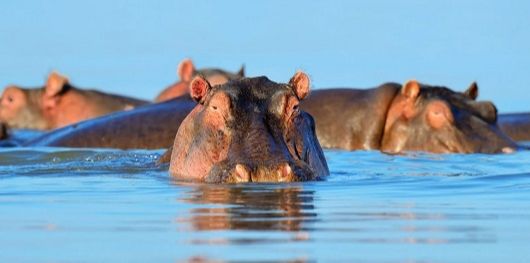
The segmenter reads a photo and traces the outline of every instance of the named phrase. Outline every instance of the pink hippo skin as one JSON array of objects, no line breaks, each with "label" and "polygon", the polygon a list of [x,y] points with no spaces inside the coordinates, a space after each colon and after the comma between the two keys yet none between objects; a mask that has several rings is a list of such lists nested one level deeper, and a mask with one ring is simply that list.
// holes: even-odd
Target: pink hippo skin
[{"label": "pink hippo skin", "polygon": [[0,100],[0,122],[2,122],[11,128],[22,129],[28,129],[47,130],[61,127],[84,120],[93,118],[117,111],[128,110],[147,103],[146,101],[110,94],[103,93],[98,91],[78,89],[70,84],[67,78],[56,72],[50,74],[44,87],[40,88],[30,89],[21,88],[16,86],[8,86],[4,91]]},{"label": "pink hippo skin", "polygon": [[237,79],[241,78],[245,76],[243,67],[236,73],[231,73],[227,71],[215,68],[206,69],[202,69],[196,70],[193,62],[189,59],[185,59],[178,65],[177,74],[179,77],[179,81],[163,90],[155,99],[155,102],[161,102],[165,101],[188,94],[188,90],[189,84],[193,77],[199,75],[203,76],[208,80],[211,85],[219,85],[231,80]]},{"label": "pink hippo skin", "polygon": [[265,77],[247,78],[212,87],[208,81],[201,77],[195,77],[190,86],[190,95],[198,104],[182,122],[177,132],[172,151],[169,171],[172,176],[179,179],[192,181],[233,183],[246,182],[284,182],[314,180],[329,174],[324,156],[314,132],[313,118],[298,108],[299,102],[305,98],[309,91],[309,79],[305,73],[297,72],[288,84],[275,83]]}]

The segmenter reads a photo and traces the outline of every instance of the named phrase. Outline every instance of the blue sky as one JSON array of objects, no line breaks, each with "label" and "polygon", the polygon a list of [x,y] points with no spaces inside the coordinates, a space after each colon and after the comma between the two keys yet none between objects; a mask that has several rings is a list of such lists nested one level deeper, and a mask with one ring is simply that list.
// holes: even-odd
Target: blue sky
[{"label": "blue sky", "polygon": [[477,81],[481,89],[480,98],[494,101],[502,112],[529,111],[530,90],[527,86],[530,79],[530,1],[258,1],[77,1],[1,1],[0,9],[0,86],[12,83],[30,86],[41,85],[49,72],[54,69],[64,73],[78,86],[151,99],[163,88],[176,80],[176,65],[185,57],[192,57],[197,67],[219,67],[236,71],[244,62],[249,76],[266,75],[273,80],[284,82],[299,68],[310,74],[315,88],[338,87],[372,87],[387,81],[403,82],[413,78],[425,83],[443,85],[462,91],[473,81]]}]

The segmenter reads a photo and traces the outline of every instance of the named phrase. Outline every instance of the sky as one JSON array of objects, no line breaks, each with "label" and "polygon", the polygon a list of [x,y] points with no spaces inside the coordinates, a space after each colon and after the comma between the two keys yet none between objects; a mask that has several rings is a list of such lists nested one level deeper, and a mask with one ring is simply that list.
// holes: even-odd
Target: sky
[{"label": "sky", "polygon": [[82,88],[94,88],[109,92],[147,99],[152,99],[164,88],[177,80],[176,69],[179,61],[190,57],[198,68],[215,67],[236,71],[244,64],[248,76],[265,75],[276,82],[286,82],[298,69],[310,74],[314,89],[338,87],[369,88],[389,81],[402,83],[412,79],[428,84],[446,86],[456,90],[465,90],[473,80],[479,83],[481,99],[494,101],[501,112],[530,111],[530,90],[527,84],[530,80],[530,1],[422,1],[418,0],[402,1],[185,1],[69,1],[65,0],[31,1],[0,1],[0,87],[10,84],[33,87],[42,85],[48,73],[54,69],[68,76],[73,84]]}]

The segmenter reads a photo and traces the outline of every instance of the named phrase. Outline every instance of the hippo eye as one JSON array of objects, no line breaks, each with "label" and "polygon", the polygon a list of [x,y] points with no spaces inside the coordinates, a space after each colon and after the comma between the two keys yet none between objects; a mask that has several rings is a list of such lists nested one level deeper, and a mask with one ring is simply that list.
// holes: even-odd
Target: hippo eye
[{"label": "hippo eye", "polygon": [[11,102],[9,103],[13,102],[13,97],[12,96],[8,96],[7,98],[8,102]]},{"label": "hippo eye", "polygon": [[293,108],[294,111],[298,111],[299,109],[299,105],[297,104],[298,105],[294,105]]},{"label": "hippo eye", "polygon": [[211,106],[213,110],[217,110],[219,108],[217,106],[213,105]]}]

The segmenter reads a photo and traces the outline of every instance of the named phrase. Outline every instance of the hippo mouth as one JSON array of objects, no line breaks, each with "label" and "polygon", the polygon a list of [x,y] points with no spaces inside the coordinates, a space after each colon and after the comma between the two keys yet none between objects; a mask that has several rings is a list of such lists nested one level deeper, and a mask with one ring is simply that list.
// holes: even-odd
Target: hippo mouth
[{"label": "hippo mouth", "polygon": [[213,168],[205,179],[205,182],[210,183],[275,183],[298,182],[308,181],[318,179],[314,171],[306,164],[300,161],[301,162],[284,162],[273,165],[259,166],[252,166],[241,163],[233,164],[229,164],[225,163],[218,165]]}]

